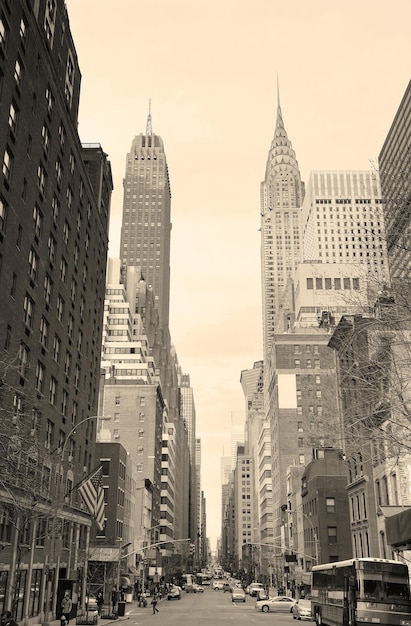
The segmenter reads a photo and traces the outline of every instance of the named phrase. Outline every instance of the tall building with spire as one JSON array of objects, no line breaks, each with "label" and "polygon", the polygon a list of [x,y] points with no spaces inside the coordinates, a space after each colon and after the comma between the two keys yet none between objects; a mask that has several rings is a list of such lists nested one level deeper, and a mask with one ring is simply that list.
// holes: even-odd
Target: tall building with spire
[{"label": "tall building with spire", "polygon": [[126,159],[126,169],[124,181],[123,215],[121,232],[120,257],[123,265],[140,266],[146,284],[153,290],[157,307],[159,311],[160,325],[164,328],[168,328],[169,322],[170,262],[171,206],[171,194],[167,163],[163,141],[160,136],[152,132],[151,106],[147,120],[146,132],[135,137]]},{"label": "tall building with spire", "polygon": [[277,317],[280,311],[282,295],[288,278],[292,275],[301,257],[300,209],[304,195],[304,185],[301,180],[298,162],[284,126],[278,89],[278,101],[276,125],[274,135],[268,155],[264,180],[261,184],[261,252],[263,321],[263,340],[264,360],[268,357],[271,351]]}]

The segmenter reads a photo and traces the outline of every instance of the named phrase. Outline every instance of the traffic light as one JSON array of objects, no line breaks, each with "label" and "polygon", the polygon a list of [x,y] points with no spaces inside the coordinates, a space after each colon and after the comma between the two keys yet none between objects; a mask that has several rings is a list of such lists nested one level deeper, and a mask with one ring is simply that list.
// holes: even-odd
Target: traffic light
[{"label": "traffic light", "polygon": [[194,543],[190,543],[190,554],[193,555],[195,554],[196,547]]}]

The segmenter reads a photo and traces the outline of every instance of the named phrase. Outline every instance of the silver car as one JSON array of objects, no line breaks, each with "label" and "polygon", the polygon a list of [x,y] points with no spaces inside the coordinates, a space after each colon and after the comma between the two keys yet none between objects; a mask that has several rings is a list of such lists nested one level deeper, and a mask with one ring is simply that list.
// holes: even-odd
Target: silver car
[{"label": "silver car", "polygon": [[288,596],[274,596],[264,600],[258,600],[255,604],[255,609],[259,611],[266,612],[283,612],[290,613],[294,604],[296,603],[296,600]]}]

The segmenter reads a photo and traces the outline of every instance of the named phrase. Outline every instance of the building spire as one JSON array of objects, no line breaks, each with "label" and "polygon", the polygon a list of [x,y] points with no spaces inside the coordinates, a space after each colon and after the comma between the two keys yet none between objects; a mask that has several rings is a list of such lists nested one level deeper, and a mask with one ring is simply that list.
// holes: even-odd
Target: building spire
[{"label": "building spire", "polygon": [[281,107],[280,100],[279,80],[278,74],[277,72],[277,126],[279,126],[283,127],[283,123]]},{"label": "building spire", "polygon": [[152,134],[152,126],[151,107],[151,97],[149,100],[149,110],[147,120],[146,130],[146,134],[147,136],[151,136]]}]

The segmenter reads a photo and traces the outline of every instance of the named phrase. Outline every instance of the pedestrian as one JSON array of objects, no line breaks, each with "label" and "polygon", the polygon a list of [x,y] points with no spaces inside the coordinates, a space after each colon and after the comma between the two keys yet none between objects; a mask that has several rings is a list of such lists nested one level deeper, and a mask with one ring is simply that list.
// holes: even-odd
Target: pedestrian
[{"label": "pedestrian", "polygon": [[2,613],[1,618],[1,626],[18,626],[14,619],[13,620],[12,615],[10,611],[7,610]]},{"label": "pedestrian", "polygon": [[112,594],[111,593],[112,611],[113,615],[115,612],[115,608],[117,604],[118,600],[118,593],[115,587],[113,587]]},{"label": "pedestrian", "polygon": [[68,625],[70,620],[70,615],[72,608],[72,600],[71,600],[69,591],[66,591],[64,596],[61,602],[61,608],[62,614],[65,618]]},{"label": "pedestrian", "polygon": [[143,589],[140,594],[139,599],[138,606],[141,607],[145,608],[147,606],[146,593],[144,589]]},{"label": "pedestrian", "polygon": [[157,594],[158,593],[154,592],[153,597],[151,602],[153,609],[153,614],[158,613],[159,613],[157,606],[158,599]]},{"label": "pedestrian", "polygon": [[104,599],[102,591],[101,590],[98,592],[97,599],[97,605],[98,615],[101,615],[102,608],[104,604]]}]

